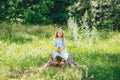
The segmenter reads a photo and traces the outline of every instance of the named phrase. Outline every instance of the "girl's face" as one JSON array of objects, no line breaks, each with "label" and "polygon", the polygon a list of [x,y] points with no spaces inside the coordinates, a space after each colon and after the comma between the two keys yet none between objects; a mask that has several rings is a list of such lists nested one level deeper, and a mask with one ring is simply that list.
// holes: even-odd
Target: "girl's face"
[{"label": "girl's face", "polygon": [[61,38],[63,33],[61,32],[63,31],[58,31],[57,35],[58,35],[59,38]]}]

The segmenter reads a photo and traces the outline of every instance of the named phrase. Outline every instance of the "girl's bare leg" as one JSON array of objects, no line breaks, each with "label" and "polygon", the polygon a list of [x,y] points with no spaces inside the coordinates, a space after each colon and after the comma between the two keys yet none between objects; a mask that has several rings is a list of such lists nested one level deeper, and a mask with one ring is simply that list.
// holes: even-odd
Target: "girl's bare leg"
[{"label": "girl's bare leg", "polygon": [[52,63],[57,64],[58,64],[56,57],[55,59],[54,57]]},{"label": "girl's bare leg", "polygon": [[64,58],[62,58],[61,62],[64,62]]},{"label": "girl's bare leg", "polygon": [[64,59],[63,57],[60,63],[61,65],[64,64]]},{"label": "girl's bare leg", "polygon": [[53,58],[53,61],[56,62],[57,61],[56,58]]}]

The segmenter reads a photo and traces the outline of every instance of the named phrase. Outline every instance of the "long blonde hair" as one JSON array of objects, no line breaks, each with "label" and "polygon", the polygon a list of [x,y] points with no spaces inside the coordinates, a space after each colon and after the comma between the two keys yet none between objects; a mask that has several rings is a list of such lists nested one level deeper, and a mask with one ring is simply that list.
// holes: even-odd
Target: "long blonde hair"
[{"label": "long blonde hair", "polygon": [[63,42],[64,40],[64,31],[63,30],[59,28],[55,33],[55,38],[58,38],[58,31],[62,32],[62,36],[61,37]]}]

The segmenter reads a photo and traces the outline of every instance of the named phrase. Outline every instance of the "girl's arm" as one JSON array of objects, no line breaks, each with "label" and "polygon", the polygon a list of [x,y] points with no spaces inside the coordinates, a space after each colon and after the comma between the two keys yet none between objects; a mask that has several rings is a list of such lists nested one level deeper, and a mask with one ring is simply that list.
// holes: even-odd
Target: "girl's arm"
[{"label": "girl's arm", "polygon": [[57,50],[56,44],[55,46],[54,44],[54,49]]},{"label": "girl's arm", "polygon": [[61,51],[66,48],[66,39],[65,38],[63,44],[64,44],[62,48],[61,47]]},{"label": "girl's arm", "polygon": [[53,40],[54,44],[54,49],[57,50],[56,43],[56,39]]},{"label": "girl's arm", "polygon": [[66,44],[65,43],[61,49],[61,51],[66,48]]}]

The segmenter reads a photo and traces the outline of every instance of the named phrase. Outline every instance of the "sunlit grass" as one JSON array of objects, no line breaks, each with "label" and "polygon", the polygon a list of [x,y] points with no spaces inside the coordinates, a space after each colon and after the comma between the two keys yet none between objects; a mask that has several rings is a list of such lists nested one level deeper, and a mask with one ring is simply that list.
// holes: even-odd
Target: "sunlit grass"
[{"label": "sunlit grass", "polygon": [[[53,40],[54,32],[56,29],[55,24],[53,27],[52,25],[46,26],[41,26],[37,25],[37,26],[32,25],[30,26],[20,26],[23,28],[18,27],[16,33],[16,37],[12,40],[5,40],[2,36],[0,39],[1,39],[0,44],[0,78],[1,80],[8,79],[12,79],[35,80],[79,80],[84,78],[85,74],[84,70],[80,69],[80,70],[68,68],[65,68],[65,72],[61,72],[58,68],[48,68],[39,72],[38,69],[41,66],[45,64],[48,60],[49,55],[52,53],[53,49]],[[72,39],[71,34],[65,27],[65,34],[67,42],[67,52],[69,52],[73,57],[75,61],[78,65],[86,65],[88,68],[88,75],[93,77],[97,80],[107,80],[105,79],[112,80],[119,80],[120,65],[119,60],[120,62],[120,46],[119,48],[120,42],[120,33],[118,32],[109,32],[109,35],[106,39],[104,33],[104,38],[100,37],[101,38],[97,41],[89,45],[86,41],[83,40],[73,41],[73,37]]]}]

